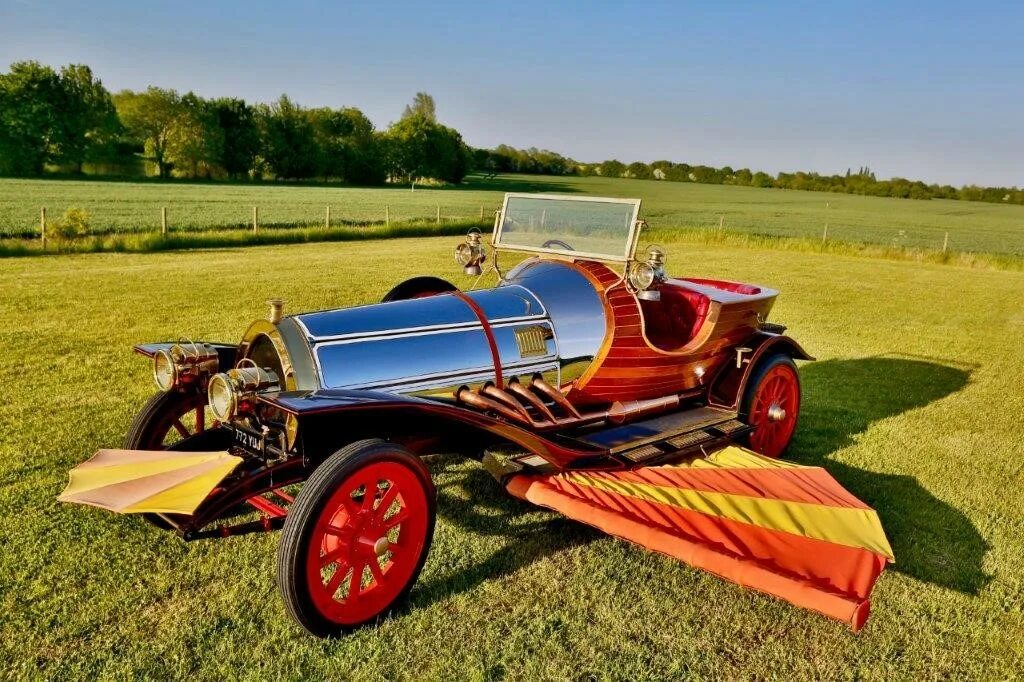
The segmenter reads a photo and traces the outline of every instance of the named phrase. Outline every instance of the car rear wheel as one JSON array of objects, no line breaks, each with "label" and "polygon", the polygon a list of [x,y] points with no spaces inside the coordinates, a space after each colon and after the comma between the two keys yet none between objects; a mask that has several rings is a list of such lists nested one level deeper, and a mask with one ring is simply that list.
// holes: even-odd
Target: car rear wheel
[{"label": "car rear wheel", "polygon": [[367,440],[351,444],[330,456],[304,484],[287,516],[278,550],[277,583],[288,612],[306,631],[321,637],[337,636],[386,615],[407,597],[425,562],[435,526],[436,496],[427,468],[413,453],[399,446],[379,440]]},{"label": "car rear wheel", "polygon": [[767,358],[758,364],[748,382],[744,395],[742,410],[748,424],[755,428],[748,438],[748,444],[751,449],[768,457],[777,458],[783,454],[791,442],[798,420],[801,398],[801,388],[796,366],[792,358],[786,355],[778,354]]},{"label": "car rear wheel", "polygon": [[[208,411],[206,396],[198,393],[185,393],[176,391],[164,392],[154,393],[145,404],[134,419],[124,439],[123,448],[129,450],[162,450],[167,449],[183,439],[204,432],[212,422],[212,417]],[[147,513],[142,516],[148,521],[161,528],[173,528],[161,515]]]}]

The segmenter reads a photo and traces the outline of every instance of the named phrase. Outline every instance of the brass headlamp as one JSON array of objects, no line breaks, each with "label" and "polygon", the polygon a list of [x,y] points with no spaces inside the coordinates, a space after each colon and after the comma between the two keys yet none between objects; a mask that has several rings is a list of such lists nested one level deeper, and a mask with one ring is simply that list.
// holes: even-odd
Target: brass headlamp
[{"label": "brass headlamp", "polygon": [[243,409],[244,404],[255,399],[257,393],[268,390],[280,390],[280,381],[275,372],[253,365],[233,368],[223,373],[215,374],[210,380],[208,386],[208,402],[214,417],[222,422],[228,422]]},{"label": "brass headlamp", "polygon": [[465,241],[456,246],[454,253],[455,259],[457,263],[463,266],[465,274],[470,275],[480,275],[482,271],[480,266],[487,258],[486,251],[482,243],[482,235],[479,230],[473,229],[468,233]]},{"label": "brass headlamp", "polygon": [[639,299],[651,301],[660,301],[660,295],[658,288],[665,281],[666,277],[664,266],[666,258],[665,251],[659,246],[653,245],[648,248],[645,261],[634,263],[630,269],[628,277],[629,283]]},{"label": "brass headlamp", "polygon": [[169,348],[158,351],[153,355],[153,374],[154,380],[160,390],[169,391],[180,385],[190,383],[217,371],[219,363],[218,353],[210,344],[188,342],[175,344]]}]

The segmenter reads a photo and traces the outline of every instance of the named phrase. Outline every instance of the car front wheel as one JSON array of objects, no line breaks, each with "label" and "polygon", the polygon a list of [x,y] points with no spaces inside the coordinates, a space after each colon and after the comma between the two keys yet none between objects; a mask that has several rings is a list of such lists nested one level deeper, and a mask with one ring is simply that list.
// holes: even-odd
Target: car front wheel
[{"label": "car front wheel", "polygon": [[[182,440],[203,433],[212,422],[212,418],[208,413],[206,395],[197,393],[165,392],[154,393],[133,420],[123,442],[123,448],[129,450],[162,450],[170,448]],[[146,513],[142,516],[151,523],[161,528],[169,529],[174,527],[160,514]]]},{"label": "car front wheel", "polygon": [[287,516],[279,546],[277,583],[288,612],[304,629],[317,636],[335,636],[374,621],[391,611],[408,595],[423,566],[433,535],[436,513],[436,494],[427,469],[420,459],[403,447],[378,440],[357,441],[333,454],[319,466],[303,486]]}]

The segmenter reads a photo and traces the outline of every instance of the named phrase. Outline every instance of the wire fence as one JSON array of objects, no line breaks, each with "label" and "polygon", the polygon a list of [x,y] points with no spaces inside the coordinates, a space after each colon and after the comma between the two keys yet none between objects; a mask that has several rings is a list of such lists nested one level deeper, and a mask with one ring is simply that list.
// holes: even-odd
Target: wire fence
[{"label": "wire fence", "polygon": [[883,221],[856,218],[852,220],[837,219],[824,212],[812,216],[800,213],[770,212],[755,214],[741,211],[712,213],[697,211],[685,215],[646,216],[655,233],[670,234],[673,228],[688,228],[713,232],[738,233],[773,238],[791,238],[824,243],[846,243],[931,251],[979,253],[1018,256],[1024,256],[1024,220],[1018,225],[983,224],[963,225],[935,224],[930,225],[893,218]]},{"label": "wire fence", "polygon": [[[303,193],[303,188],[273,188],[257,202],[250,189],[236,197],[229,186],[208,200],[165,201],[165,197],[140,197],[133,191],[131,200],[114,196],[80,197],[31,205],[30,200],[0,200],[0,238],[31,240],[46,238],[155,234],[308,228],[328,228],[415,224],[472,224],[489,229],[501,198],[476,192],[359,190],[356,200],[325,202],[289,199],[288,192]],[[835,211],[767,210],[738,206],[736,210],[693,210],[677,207],[660,211],[657,206],[643,213],[654,233],[669,236],[674,229],[717,230],[762,236],[886,246],[898,248],[1024,256],[1024,225],[948,219],[929,226],[915,216],[855,216]],[[79,209],[84,212],[74,229],[65,226],[67,209]]]},{"label": "wire fence", "polygon": [[102,236],[114,234],[142,234],[184,232],[205,232],[322,227],[326,229],[369,225],[470,223],[489,226],[493,220],[494,210],[482,205],[468,212],[465,207],[447,207],[437,203],[429,210],[399,206],[361,207],[355,210],[327,204],[321,206],[272,204],[228,207],[201,202],[188,202],[149,208],[145,213],[136,207],[126,210],[115,205],[87,208],[71,207],[71,213],[40,206],[30,222],[22,216],[0,221],[0,237],[28,239],[37,239],[71,233],[74,237]]}]

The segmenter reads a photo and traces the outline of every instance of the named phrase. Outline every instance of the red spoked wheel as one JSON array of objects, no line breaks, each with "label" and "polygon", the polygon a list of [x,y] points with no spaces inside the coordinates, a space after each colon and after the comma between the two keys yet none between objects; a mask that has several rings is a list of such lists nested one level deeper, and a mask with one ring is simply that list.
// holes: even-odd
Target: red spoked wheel
[{"label": "red spoked wheel", "polygon": [[423,566],[432,538],[435,521],[435,492],[426,468],[414,454],[394,444],[374,440],[355,443],[330,456],[314,473],[301,490],[287,516],[278,553],[278,585],[290,614],[308,631],[319,636],[333,636],[373,621],[394,608],[409,592]]},{"label": "red spoked wheel", "polygon": [[794,361],[789,356],[775,355],[762,362],[751,377],[746,390],[743,408],[747,421],[755,430],[748,436],[748,444],[754,451],[769,457],[778,458],[789,446],[797,424],[801,398],[801,391],[798,373]]}]

